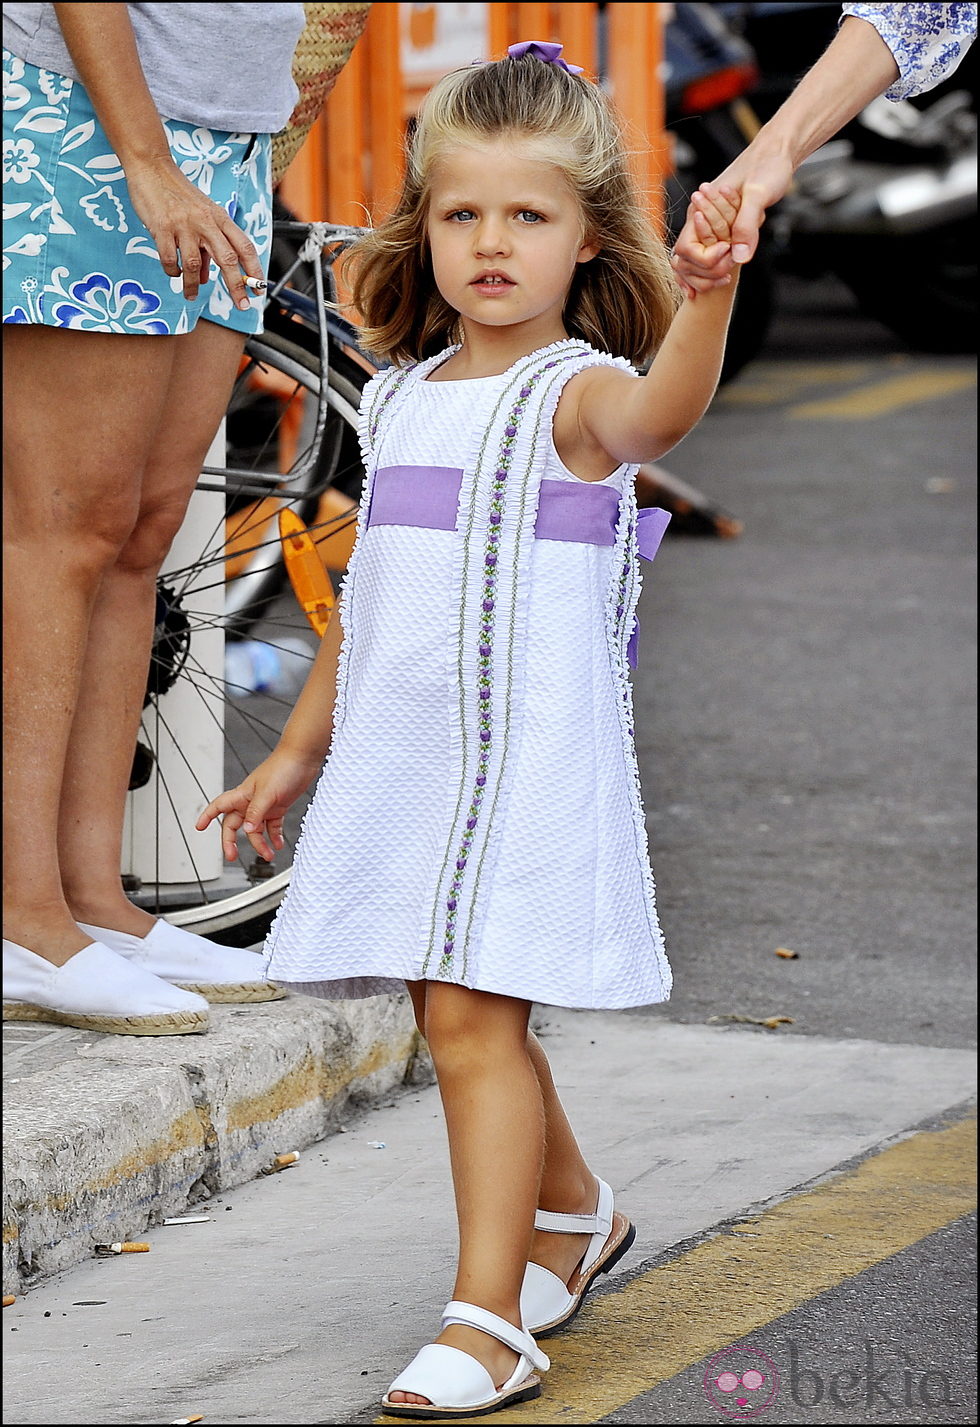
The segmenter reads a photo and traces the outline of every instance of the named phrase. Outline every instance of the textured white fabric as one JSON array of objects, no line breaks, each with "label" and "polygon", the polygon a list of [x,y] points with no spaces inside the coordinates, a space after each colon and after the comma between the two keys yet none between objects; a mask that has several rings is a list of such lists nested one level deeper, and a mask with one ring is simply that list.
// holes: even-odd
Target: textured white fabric
[{"label": "textured white fabric", "polygon": [[[454,698],[458,683],[456,609],[452,599],[461,532],[383,525],[365,528],[362,510],[353,595],[350,577],[343,596],[345,636],[333,746],[303,828],[290,888],[266,946],[268,976],[297,990],[328,997],[362,996],[401,989],[402,981],[437,978],[548,1004],[585,1008],[615,1008],[660,1002],[669,996],[670,976],[655,910],[632,747],[628,691],[622,669],[628,629],[615,635],[623,649],[611,656],[609,595],[623,548],[534,538],[520,612],[526,639],[519,733],[513,740],[508,778],[493,821],[492,865],[465,960],[438,971],[430,956],[434,893],[446,862],[446,826],[453,819],[458,785]],[[418,380],[383,416],[373,455],[382,465],[467,467],[472,433],[486,428],[512,373],[498,377],[450,382]],[[541,440],[543,479],[577,481],[554,451],[549,419]],[[634,471],[623,467],[604,482],[623,492]],[[392,391],[398,380],[386,372],[375,391]],[[627,576],[634,600],[639,582],[633,559]],[[602,358],[598,353],[570,364],[573,371]],[[550,397],[549,412],[557,401],[564,372]]]}]

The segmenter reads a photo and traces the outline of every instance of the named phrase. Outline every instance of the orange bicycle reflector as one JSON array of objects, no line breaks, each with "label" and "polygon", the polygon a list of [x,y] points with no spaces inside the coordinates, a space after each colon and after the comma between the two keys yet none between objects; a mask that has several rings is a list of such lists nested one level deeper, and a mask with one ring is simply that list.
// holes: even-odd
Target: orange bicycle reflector
[{"label": "orange bicycle reflector", "polygon": [[319,555],[316,544],[305,523],[291,510],[287,508],[280,511],[278,518],[279,531],[285,566],[294,594],[314,632],[322,638],[331,618],[335,602],[332,583]]}]

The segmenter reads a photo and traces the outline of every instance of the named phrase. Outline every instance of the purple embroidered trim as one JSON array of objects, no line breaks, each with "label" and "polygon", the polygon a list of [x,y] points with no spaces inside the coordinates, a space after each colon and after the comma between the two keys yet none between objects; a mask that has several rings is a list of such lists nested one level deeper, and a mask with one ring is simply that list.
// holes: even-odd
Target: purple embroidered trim
[{"label": "purple embroidered trim", "polygon": [[393,382],[389,386],[377,408],[372,412],[369,430],[370,440],[373,445],[376,437],[382,414],[390,401],[410,374],[414,371],[416,367],[410,367],[402,370]]},{"label": "purple embroidered trim", "polygon": [[477,692],[479,747],[475,780],[464,828],[457,850],[454,870],[447,899],[443,950],[439,965],[439,976],[450,974],[455,948],[457,910],[464,877],[485,794],[492,744],[492,693],[494,618],[496,598],[498,552],[504,509],[504,498],[520,421],[537,381],[561,363],[581,354],[574,352],[551,360],[526,378],[508,415],[492,481],[488,525],[483,561],[483,578],[479,631]]},{"label": "purple embroidered trim", "polygon": [[[633,557],[634,522],[631,518],[625,531],[624,546],[624,558],[620,573],[617,589],[617,605],[615,613],[616,642],[617,648],[621,648],[624,629],[625,609],[627,601],[629,579]],[[628,686],[624,686],[622,694],[623,703],[628,706],[630,697]],[[632,738],[634,731],[630,726],[628,733]]]}]

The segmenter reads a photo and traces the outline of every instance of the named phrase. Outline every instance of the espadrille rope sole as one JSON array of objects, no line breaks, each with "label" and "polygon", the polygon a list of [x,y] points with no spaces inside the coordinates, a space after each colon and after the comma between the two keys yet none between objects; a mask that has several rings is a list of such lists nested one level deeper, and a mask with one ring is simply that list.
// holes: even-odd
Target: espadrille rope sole
[{"label": "espadrille rope sole", "polygon": [[103,1016],[61,1012],[23,1002],[3,1002],[3,1021],[48,1022],[80,1029],[115,1034],[150,1035],[172,1035],[205,1032],[208,1028],[207,1012],[174,1012],[148,1016]]},{"label": "espadrille rope sole", "polygon": [[200,995],[213,1004],[250,1004],[275,1001],[286,998],[286,992],[274,984],[265,982],[229,983],[208,984],[202,983],[175,983],[180,989]]}]

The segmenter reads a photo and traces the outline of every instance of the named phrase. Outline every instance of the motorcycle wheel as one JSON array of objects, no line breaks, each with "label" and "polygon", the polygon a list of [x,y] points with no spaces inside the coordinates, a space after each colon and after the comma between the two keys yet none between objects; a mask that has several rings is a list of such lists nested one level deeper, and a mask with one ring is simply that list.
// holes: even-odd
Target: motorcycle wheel
[{"label": "motorcycle wheel", "polygon": [[916,350],[950,354],[976,351],[977,315],[977,220],[975,215],[935,229],[885,241],[873,238],[861,243],[852,240],[834,253],[831,265],[852,291],[863,312],[881,322]]}]

